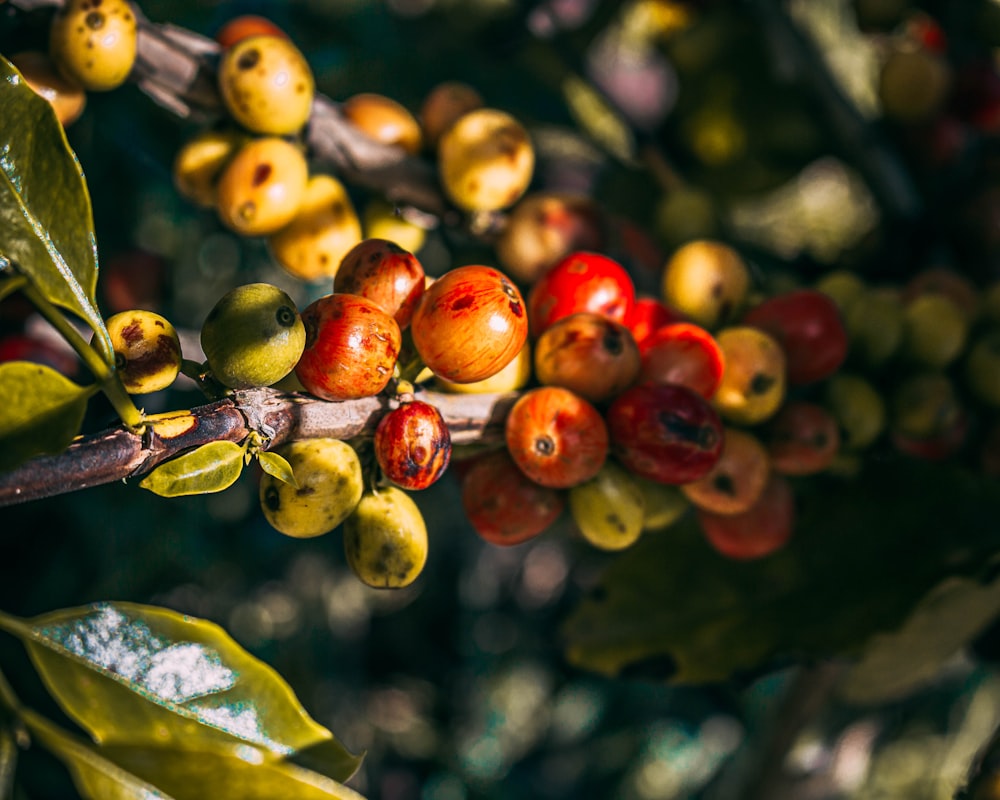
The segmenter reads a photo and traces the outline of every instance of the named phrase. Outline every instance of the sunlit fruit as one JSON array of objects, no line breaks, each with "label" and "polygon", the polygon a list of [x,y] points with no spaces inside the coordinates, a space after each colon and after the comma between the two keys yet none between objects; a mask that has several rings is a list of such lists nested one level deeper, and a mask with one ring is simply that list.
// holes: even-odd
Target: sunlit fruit
[{"label": "sunlit fruit", "polygon": [[194,134],[184,142],[176,154],[172,166],[172,171],[174,187],[182,197],[203,208],[214,208],[217,202],[217,183],[224,167],[245,142],[245,136],[240,132],[230,129],[219,130],[207,128]]},{"label": "sunlit fruit", "polygon": [[568,504],[573,519],[582,538],[592,545],[602,550],[613,551],[625,549],[636,542],[644,531],[644,496],[635,479],[628,471],[612,461],[607,461],[595,477],[568,489]]},{"label": "sunlit fruit", "polygon": [[288,483],[268,473],[262,474],[259,486],[259,502],[265,518],[279,532],[295,538],[309,538],[326,534],[340,525],[355,508],[361,498],[364,484],[361,463],[355,450],[348,443],[332,438],[321,437],[294,441],[281,446],[275,451],[289,463],[296,483]]},{"label": "sunlit fruit", "polygon": [[667,305],[692,321],[710,330],[730,321],[741,308],[747,296],[750,284],[749,270],[743,257],[733,247],[716,240],[698,239],[686,243],[673,252],[665,264],[662,276],[662,296]]},{"label": "sunlit fruit", "polygon": [[796,516],[795,497],[788,479],[773,471],[767,485],[755,504],[747,510],[738,514],[718,514],[701,509],[695,510],[699,526],[708,543],[723,556],[738,560],[751,560],[765,557],[783,548],[793,535]]},{"label": "sunlit fruit", "polygon": [[367,238],[357,243],[344,255],[333,281],[333,292],[354,294],[365,297],[375,303],[394,318],[402,331],[408,327],[417,304],[425,290],[425,272],[422,264],[413,254],[391,240]]},{"label": "sunlit fruit", "polygon": [[137,25],[133,10],[127,0],[105,0],[96,4],[90,0],[71,0],[57,8],[50,27],[48,51],[62,73],[88,91],[108,91],[123,84],[131,72],[136,59],[137,45]]},{"label": "sunlit fruit", "polygon": [[701,326],[686,322],[674,322],[661,327],[649,335],[644,341],[641,360],[640,380],[655,383],[684,385],[709,399],[715,394],[725,370],[724,355],[714,336]]},{"label": "sunlit fruit", "polygon": [[407,108],[397,101],[387,96],[372,92],[363,92],[347,97],[341,104],[341,111],[350,122],[367,136],[375,141],[392,146],[398,146],[411,155],[417,154],[422,149],[422,130],[416,118]]},{"label": "sunlit fruit", "polygon": [[785,356],[779,344],[771,335],[751,326],[737,325],[719,330],[716,340],[723,354],[725,369],[712,401],[724,419],[740,425],[753,425],[764,421],[773,415],[784,401],[786,389]]},{"label": "sunlit fruit", "polygon": [[806,475],[819,473],[832,465],[840,450],[840,434],[837,421],[825,406],[813,402],[797,400],[785,404],[767,424],[763,435],[773,469],[785,475]]},{"label": "sunlit fruit", "polygon": [[515,391],[523,388],[528,385],[532,378],[533,368],[533,360],[530,342],[526,341],[516,356],[501,370],[487,378],[469,383],[454,383],[435,375],[435,382],[441,389],[450,393],[467,394],[501,393]]},{"label": "sunlit fruit", "polygon": [[660,328],[671,323],[684,321],[679,313],[672,310],[658,299],[649,295],[638,295],[631,311],[625,323],[631,332],[640,350],[640,354],[645,350],[646,344],[652,334]]},{"label": "sunlit fruit", "polygon": [[484,105],[483,99],[479,92],[471,85],[461,81],[451,80],[436,84],[425,96],[417,113],[417,118],[426,144],[431,148],[435,148],[442,134],[456,121],[466,113]]},{"label": "sunlit fruit", "polygon": [[451,458],[451,438],[449,430],[441,414],[435,406],[419,400],[413,400],[402,404],[383,415],[376,428],[373,439],[374,450],[377,462],[386,478],[401,488],[409,490],[423,490],[439,480],[447,468]]},{"label": "sunlit fruit", "polygon": [[378,196],[372,196],[365,204],[362,211],[362,227],[364,238],[372,238],[390,240],[411,253],[417,253],[424,245],[427,239],[427,228],[410,218],[397,206]]},{"label": "sunlit fruit", "polygon": [[31,88],[51,105],[63,127],[67,127],[77,120],[86,106],[86,92],[80,84],[69,79],[59,71],[49,55],[41,51],[25,50],[10,56],[11,61]]},{"label": "sunlit fruit", "polygon": [[116,359],[115,369],[127,392],[131,394],[144,394],[165,389],[173,384],[179,373],[181,365],[181,348],[178,335],[173,325],[165,317],[145,309],[115,313],[105,321]]},{"label": "sunlit fruit", "polygon": [[608,455],[608,431],[600,412],[585,399],[562,387],[546,386],[526,391],[512,406],[505,423],[505,440],[511,456],[520,469],[533,481],[550,488],[567,488],[593,478],[603,465]]},{"label": "sunlit fruit", "polygon": [[392,378],[401,345],[401,335],[398,324],[388,313],[368,299],[352,294],[329,294],[315,300],[302,310],[302,320],[305,330],[305,346],[295,368],[296,376],[307,392],[323,399],[336,401],[373,396],[381,392]]},{"label": "sunlit fruit", "polygon": [[419,577],[426,563],[429,545],[425,521],[419,508],[409,495],[401,489],[391,486],[364,494],[356,507],[343,524],[343,543],[346,560],[353,573],[369,587],[384,589],[397,589],[410,585]]},{"label": "sunlit fruit", "polygon": [[238,42],[250,37],[258,35],[286,36],[285,32],[274,22],[263,16],[252,14],[242,14],[228,20],[219,28],[214,37],[222,50],[228,49]]},{"label": "sunlit fruit", "polygon": [[500,271],[488,266],[468,265],[454,268],[435,280],[425,291],[413,314],[410,326],[413,343],[424,364],[437,375],[453,383],[469,383],[482,380],[496,374],[515,358],[527,339],[528,331],[527,316],[522,296],[514,283]]},{"label": "sunlit fruit", "polygon": [[616,260],[596,252],[575,251],[553,265],[532,285],[528,295],[528,314],[532,336],[537,337],[548,327],[559,319],[581,311],[595,313],[622,324],[626,324],[635,302],[635,290],[633,281],[627,270]]},{"label": "sunlit fruit", "polygon": [[768,452],[757,436],[747,431],[727,426],[724,431],[723,446],[719,458],[705,476],[681,486],[681,490],[695,507],[719,514],[735,514],[745,512],[757,502],[770,478],[771,466]]}]

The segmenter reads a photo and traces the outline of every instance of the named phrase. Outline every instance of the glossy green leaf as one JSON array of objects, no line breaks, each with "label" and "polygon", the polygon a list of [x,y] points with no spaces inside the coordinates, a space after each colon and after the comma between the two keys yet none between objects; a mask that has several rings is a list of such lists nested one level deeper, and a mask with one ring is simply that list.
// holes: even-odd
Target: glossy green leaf
[{"label": "glossy green leaf", "polygon": [[91,390],[77,385],[49,366],[29,362],[13,361],[0,364],[0,407],[4,410],[0,417],[0,471],[11,469],[37,455],[62,452],[80,431]]},{"label": "glossy green leaf", "polygon": [[[606,674],[670,679],[678,683],[707,683],[747,674],[793,659],[839,656],[859,657],[876,636],[899,630],[929,593],[950,578],[965,577],[971,584],[982,578],[991,559],[1000,549],[997,527],[1000,516],[1000,495],[995,482],[953,467],[888,457],[876,461],[853,481],[815,478],[795,485],[800,518],[793,539],[785,549],[757,561],[733,561],[714,553],[690,517],[670,529],[645,536],[631,549],[610,560],[595,592],[578,606],[563,627],[567,657],[574,665]],[[941,647],[922,651],[911,637],[903,637],[898,658],[911,658],[910,671],[922,670],[927,660],[940,661]],[[953,653],[975,633],[969,630],[946,643]]]},{"label": "glossy green leaf", "polygon": [[68,769],[80,795],[88,800],[172,800],[170,796],[103,757],[98,749],[64,731],[41,716],[29,710],[25,710],[24,719],[34,742],[44,747],[59,759]]},{"label": "glossy green leaf", "polygon": [[140,481],[139,486],[164,497],[173,497],[220,492],[232,485],[239,477],[244,466],[244,448],[232,441],[213,441],[161,464]]},{"label": "glossy green leaf", "polygon": [[262,451],[257,454],[258,462],[262,470],[266,473],[279,480],[289,484],[294,487],[298,487],[291,465],[285,458],[274,452],[268,451]]},{"label": "glossy green leaf", "polygon": [[0,56],[0,119],[4,120],[0,137],[0,254],[16,265],[17,270],[26,275],[48,300],[82,318],[95,332],[106,361],[111,366],[114,362],[110,341],[95,299],[98,268],[91,201],[81,167],[50,104],[30,88],[10,62]]},{"label": "glossy green leaf", "polygon": [[264,760],[291,759],[307,754],[312,768],[337,781],[347,780],[362,761],[342,746],[332,733],[309,717],[286,682],[270,667],[249,654],[216,624],[160,608],[129,603],[105,603],[54,612],[26,621],[0,613],[0,628],[20,638],[48,689],[65,711],[100,744],[250,754],[252,747]]}]

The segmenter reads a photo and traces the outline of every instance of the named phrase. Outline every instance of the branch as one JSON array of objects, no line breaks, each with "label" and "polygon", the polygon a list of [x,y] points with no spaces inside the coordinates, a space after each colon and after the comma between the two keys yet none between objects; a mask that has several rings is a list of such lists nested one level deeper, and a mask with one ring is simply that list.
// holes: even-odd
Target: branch
[{"label": "branch", "polygon": [[[381,416],[398,402],[384,395],[351,401],[331,402],[300,394],[280,392],[269,388],[235,392],[231,397],[182,412],[162,416],[144,435],[136,435],[121,426],[80,437],[60,454],[38,457],[0,476],[0,507],[36,500],[107,483],[141,477],[165,461],[195,447],[219,440],[241,442],[253,431],[263,436],[269,450],[289,440],[325,437],[345,439],[372,435]],[[417,397],[438,407],[451,433],[453,445],[502,443],[505,416],[518,394],[456,395],[422,391]]]}]

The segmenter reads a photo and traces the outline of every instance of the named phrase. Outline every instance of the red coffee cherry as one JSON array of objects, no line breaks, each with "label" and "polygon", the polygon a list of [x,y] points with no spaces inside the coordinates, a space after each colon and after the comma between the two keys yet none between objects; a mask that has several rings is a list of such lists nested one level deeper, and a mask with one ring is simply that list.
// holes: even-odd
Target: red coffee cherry
[{"label": "red coffee cherry", "polygon": [[346,400],[376,395],[383,390],[393,375],[401,344],[400,327],[385,311],[366,298],[347,294],[331,294],[317,299],[307,306],[301,314],[306,331],[306,346],[295,368],[295,375],[307,392],[326,400]]},{"label": "red coffee cherry", "polygon": [[451,439],[449,430],[439,410],[431,404],[417,400],[402,404],[384,415],[377,426],[374,435],[374,450],[376,459],[386,478],[403,489],[412,490],[424,489],[436,482],[446,471],[451,457]]},{"label": "red coffee cherry", "polygon": [[625,323],[639,347],[640,353],[644,352],[647,340],[658,329],[672,323],[684,321],[681,316],[658,299],[651,296],[638,296],[631,312]]},{"label": "red coffee cherry", "polygon": [[769,480],[771,469],[770,460],[766,449],[757,437],[751,433],[737,428],[727,427],[724,432],[723,448],[719,458],[708,473],[702,478],[683,485],[680,489],[695,507],[708,511],[721,514],[733,514],[745,512],[757,502]]},{"label": "red coffee cherry", "polygon": [[531,334],[536,337],[557,320],[575,313],[587,311],[598,314],[621,324],[626,324],[635,303],[635,288],[631,277],[622,265],[607,256],[592,252],[575,251],[556,263],[533,284],[528,294],[528,312]]},{"label": "red coffee cherry", "polygon": [[665,484],[685,484],[703,477],[709,472],[720,456],[724,440],[722,424],[718,415],[705,398],[687,387],[671,384],[647,384],[634,386],[623,393],[611,404],[606,416],[614,453],[624,466],[637,475]]},{"label": "red coffee cherry", "polygon": [[221,49],[225,50],[242,40],[252,36],[263,35],[277,36],[287,38],[287,34],[276,24],[265,17],[252,14],[246,14],[232,18],[223,24],[214,36]]},{"label": "red coffee cherry", "polygon": [[477,534],[487,542],[500,546],[514,546],[537,537],[555,523],[565,507],[565,495],[558,490],[542,486],[527,477],[513,460],[507,450],[503,449],[478,457],[466,470],[461,482],[461,499],[465,514]]},{"label": "red coffee cherry", "polygon": [[608,456],[608,431],[602,416],[592,404],[570,390],[551,385],[531,390],[522,395],[510,410],[506,421],[505,434],[508,450],[516,464],[530,479],[543,486],[554,488],[568,488],[595,477]]},{"label": "red coffee cherry", "polygon": [[355,245],[344,256],[334,278],[333,289],[335,293],[347,293],[362,296],[374,302],[394,318],[403,331],[409,326],[415,308],[425,289],[425,273],[422,264],[413,254],[391,241],[384,239],[368,238]]},{"label": "red coffee cherry", "polygon": [[512,281],[500,271],[488,266],[468,265],[452,269],[433,282],[425,291],[412,317],[410,328],[414,346],[426,366],[437,375],[454,383],[471,383],[487,378],[503,369],[520,351],[528,335],[527,317],[522,296]]},{"label": "red coffee cherry", "polygon": [[661,327],[646,337],[641,362],[640,379],[659,384],[679,384],[692,389],[707,399],[712,397],[721,382],[725,366],[724,356],[714,336],[705,329],[693,323],[676,322]]},{"label": "red coffee cherry", "polygon": [[832,464],[840,450],[840,433],[836,419],[824,406],[806,401],[793,401],[784,405],[768,423],[763,434],[774,471],[787,475],[808,475],[823,471]]},{"label": "red coffee cherry", "polygon": [[788,479],[777,473],[772,472],[770,480],[756,503],[744,513],[728,515],[697,509],[696,517],[705,538],[714,549],[728,558],[746,560],[761,558],[782,548],[792,536],[796,516],[794,494]]}]

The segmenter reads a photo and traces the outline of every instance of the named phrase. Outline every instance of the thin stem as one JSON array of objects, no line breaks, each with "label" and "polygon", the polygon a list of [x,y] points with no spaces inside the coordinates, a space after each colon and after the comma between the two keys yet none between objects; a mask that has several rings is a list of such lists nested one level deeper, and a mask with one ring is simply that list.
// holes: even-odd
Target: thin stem
[{"label": "thin stem", "polygon": [[0,280],[0,301],[11,295],[15,292],[24,288],[28,283],[27,277],[23,275],[17,274],[10,277]]}]

